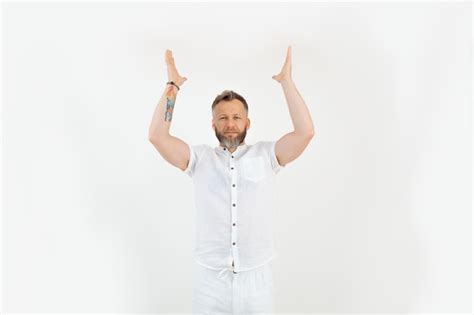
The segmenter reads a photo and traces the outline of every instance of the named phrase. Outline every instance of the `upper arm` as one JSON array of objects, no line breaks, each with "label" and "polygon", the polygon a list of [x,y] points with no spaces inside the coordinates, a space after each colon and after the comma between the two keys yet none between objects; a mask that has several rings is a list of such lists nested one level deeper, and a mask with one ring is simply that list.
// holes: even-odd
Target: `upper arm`
[{"label": "upper arm", "polygon": [[171,135],[167,135],[159,138],[154,139],[150,139],[150,141],[157,150],[166,161],[184,171],[187,167],[190,160],[190,150],[188,144],[180,139]]},{"label": "upper arm", "polygon": [[312,139],[313,135],[309,134],[309,135],[297,133],[293,131],[284,135],[276,142],[275,147],[275,154],[280,165],[284,166],[288,163],[296,159],[304,150]]}]

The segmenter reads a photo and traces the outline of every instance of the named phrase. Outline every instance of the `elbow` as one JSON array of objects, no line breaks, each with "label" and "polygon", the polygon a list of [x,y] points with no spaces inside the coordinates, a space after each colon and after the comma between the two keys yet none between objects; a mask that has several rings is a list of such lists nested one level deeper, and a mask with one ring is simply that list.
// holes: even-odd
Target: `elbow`
[{"label": "elbow", "polygon": [[312,130],[311,128],[311,130],[300,131],[296,131],[294,132],[305,138],[309,139],[313,138],[315,133],[313,128]]},{"label": "elbow", "polygon": [[151,133],[148,137],[149,142],[154,143],[154,144],[158,142],[159,140],[159,138],[155,135],[151,135]]},{"label": "elbow", "polygon": [[153,143],[155,142],[159,139],[160,135],[158,132],[150,130],[148,134],[148,140]]},{"label": "elbow", "polygon": [[169,134],[165,134],[149,133],[148,138],[149,142],[156,144],[166,139],[170,136]]}]

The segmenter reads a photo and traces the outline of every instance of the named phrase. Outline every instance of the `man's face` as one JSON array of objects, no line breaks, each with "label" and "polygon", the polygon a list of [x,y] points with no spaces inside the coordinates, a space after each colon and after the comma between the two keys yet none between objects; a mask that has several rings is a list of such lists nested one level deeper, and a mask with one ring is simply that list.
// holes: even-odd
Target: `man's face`
[{"label": "man's face", "polygon": [[229,148],[235,148],[243,142],[246,136],[246,132],[250,125],[250,121],[247,116],[247,113],[244,106],[241,101],[235,99],[231,101],[221,101],[215,106],[213,115],[212,126],[215,131],[216,136],[222,146]]}]

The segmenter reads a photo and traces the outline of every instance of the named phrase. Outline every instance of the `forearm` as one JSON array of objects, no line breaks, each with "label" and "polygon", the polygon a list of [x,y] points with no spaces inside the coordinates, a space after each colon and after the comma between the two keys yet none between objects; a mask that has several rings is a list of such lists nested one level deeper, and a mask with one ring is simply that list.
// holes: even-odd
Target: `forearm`
[{"label": "forearm", "polygon": [[168,84],[170,85],[166,85],[165,89],[155,109],[151,123],[149,129],[149,139],[156,139],[162,136],[168,136],[172,119],[174,107],[178,90],[174,85]]},{"label": "forearm", "polygon": [[310,113],[303,99],[299,93],[292,79],[291,79],[280,82],[283,89],[288,106],[290,114],[293,124],[294,128],[294,132],[304,135],[314,135],[314,128]]}]

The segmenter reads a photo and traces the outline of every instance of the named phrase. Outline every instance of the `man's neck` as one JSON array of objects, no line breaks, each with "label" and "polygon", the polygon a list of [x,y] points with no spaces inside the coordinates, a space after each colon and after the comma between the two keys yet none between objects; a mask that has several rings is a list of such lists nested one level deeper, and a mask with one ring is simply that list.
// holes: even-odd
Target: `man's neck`
[{"label": "man's neck", "polygon": [[[237,147],[229,148],[227,148],[230,153],[232,153],[236,150],[238,146]],[[239,146],[245,145],[245,142],[241,142],[243,143],[239,144]],[[223,147],[225,146],[219,145]]]}]

